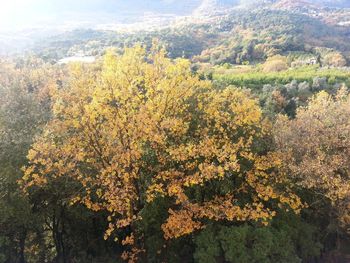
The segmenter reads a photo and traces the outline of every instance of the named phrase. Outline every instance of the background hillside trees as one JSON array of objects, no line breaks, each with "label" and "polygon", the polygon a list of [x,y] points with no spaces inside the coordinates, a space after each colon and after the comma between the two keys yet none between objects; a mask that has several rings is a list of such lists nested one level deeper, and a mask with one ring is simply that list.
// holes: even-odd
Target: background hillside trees
[{"label": "background hillside trees", "polygon": [[312,99],[307,107],[301,108],[297,111],[296,119],[289,120],[284,116],[280,116],[275,125],[275,140],[277,147],[281,152],[284,160],[284,167],[291,176],[295,179],[296,183],[304,188],[309,189],[318,197],[315,202],[315,205],[330,203],[333,208],[328,211],[331,223],[336,222],[338,232],[343,233],[349,232],[350,214],[349,206],[350,188],[349,173],[350,161],[349,157],[350,141],[350,97],[347,89],[341,89],[334,98],[325,92],[321,92]]}]

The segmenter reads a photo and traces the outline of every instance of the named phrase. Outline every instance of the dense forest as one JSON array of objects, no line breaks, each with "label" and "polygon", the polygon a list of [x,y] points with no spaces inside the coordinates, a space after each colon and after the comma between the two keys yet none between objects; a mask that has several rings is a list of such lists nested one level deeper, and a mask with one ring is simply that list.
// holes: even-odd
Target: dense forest
[{"label": "dense forest", "polygon": [[[210,16],[202,23],[188,23],[153,31],[115,33],[90,29],[67,32],[42,41],[21,55],[2,56],[0,62],[0,263],[107,263],[111,262],[278,263],[315,263],[350,262],[350,28],[326,21],[332,14],[344,17],[350,10],[324,7],[321,19],[299,9],[274,8],[239,9],[223,14]],[[97,58],[91,63],[58,63],[62,58],[80,53]]]}]

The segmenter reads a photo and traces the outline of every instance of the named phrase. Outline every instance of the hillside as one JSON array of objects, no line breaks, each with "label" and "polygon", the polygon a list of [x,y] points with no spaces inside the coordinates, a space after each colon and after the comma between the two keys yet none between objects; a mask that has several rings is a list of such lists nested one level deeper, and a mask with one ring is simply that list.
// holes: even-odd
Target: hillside
[{"label": "hillside", "polygon": [[306,59],[321,59],[331,53],[340,53],[345,59],[349,60],[350,48],[349,38],[350,34],[350,27],[340,24],[350,18],[350,12],[346,9],[321,8],[314,4],[309,4],[310,8],[305,8],[305,0],[295,1],[283,0],[263,8],[241,8],[225,9],[225,13],[220,13],[213,12],[221,7],[227,6],[233,3],[217,1],[205,1],[206,5],[212,5],[218,7],[208,15],[178,19],[178,23],[172,23],[163,28],[149,30],[130,32],[117,31],[83,30],[74,31],[46,39],[37,44],[33,50],[38,54],[48,59],[55,60],[68,56],[79,54],[98,56],[104,53],[105,49],[109,47],[121,48],[125,45],[129,46],[137,42],[143,43],[149,46],[155,37],[166,46],[169,53],[172,57],[186,56],[196,62],[216,64],[230,63],[228,64],[257,63],[263,61],[272,56],[277,55],[290,56],[293,61],[302,61]]},{"label": "hillside", "polygon": [[270,56],[278,54],[284,55],[295,52],[311,53],[316,54],[318,49],[327,49],[340,51],[347,55],[350,50],[349,39],[350,28],[329,24],[321,19],[301,13],[291,12],[284,10],[262,9],[264,10],[247,11],[235,12],[228,16],[219,20],[217,24],[210,26],[210,32],[215,32],[218,34],[215,45],[208,49],[203,51],[198,60],[203,62],[240,64],[244,61],[252,62],[258,60],[263,60]]},{"label": "hillside", "polygon": [[[62,19],[75,20],[84,19],[84,24],[70,22],[65,24],[62,29],[58,19],[53,25],[47,24],[45,29],[37,28],[29,32],[21,30],[13,39],[5,38],[10,33],[3,34],[1,53],[26,49],[27,52],[33,52],[47,59],[56,61],[68,56],[82,55],[91,56],[98,56],[103,54],[106,48],[113,47],[119,48],[137,42],[149,45],[154,37],[159,39],[167,48],[171,57],[184,56],[190,58],[197,62],[216,64],[228,63],[232,64],[255,63],[263,61],[268,57],[278,54],[318,58],[334,51],[339,52],[348,59],[350,50],[349,38],[350,34],[350,9],[336,7],[347,6],[347,1],[295,0],[254,0],[250,1],[228,0],[152,1],[147,4],[143,1],[133,0],[133,6],[122,1],[117,2],[105,0],[105,5],[98,4],[96,0],[88,0],[80,10],[77,1],[70,6],[71,12],[67,18],[63,15]],[[55,10],[59,13],[65,14],[66,8],[63,1],[59,6],[53,7],[53,2],[41,10]],[[91,13],[95,9],[96,17]],[[7,44],[11,40],[12,45]]]}]

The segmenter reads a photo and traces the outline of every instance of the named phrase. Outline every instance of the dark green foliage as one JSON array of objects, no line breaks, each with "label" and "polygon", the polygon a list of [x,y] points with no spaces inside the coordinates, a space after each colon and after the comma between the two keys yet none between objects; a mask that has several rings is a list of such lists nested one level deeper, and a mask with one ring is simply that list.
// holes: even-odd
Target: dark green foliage
[{"label": "dark green foliage", "polygon": [[4,246],[4,250],[3,257],[10,262],[22,262],[24,255],[24,244],[29,229],[33,230],[37,228],[37,215],[31,214],[31,207],[28,201],[21,192],[17,184],[22,175],[21,168],[26,162],[26,155],[31,144],[33,137],[42,123],[47,119],[47,114],[35,101],[34,95],[25,91],[19,84],[19,80],[11,87],[4,87],[0,85],[0,163],[1,167],[0,174],[0,240],[0,252]]},{"label": "dark green foliage", "polygon": [[299,83],[306,82],[310,85],[314,86],[316,89],[323,90],[319,83],[315,83],[315,78],[324,78],[323,85],[331,86],[331,85],[344,83],[348,85],[350,84],[350,71],[347,69],[344,70],[340,69],[325,69],[309,66],[311,67],[305,67],[294,69],[286,70],[288,71],[267,73],[256,70],[252,70],[246,73],[238,73],[240,72],[229,74],[213,74],[214,79],[221,85],[232,85],[238,87],[243,87],[258,91],[265,85],[269,84],[272,85],[285,85],[292,82],[294,80]]},{"label": "dark green foliage", "polygon": [[196,262],[204,262],[208,263],[223,262],[230,262],[249,263],[254,262],[258,263],[262,262],[267,263],[288,263],[301,262],[320,256],[321,246],[318,240],[317,229],[311,225],[302,221],[301,219],[294,215],[286,215],[274,220],[271,226],[262,228],[249,225],[235,226],[211,226],[201,232],[195,240],[196,248],[194,256]]},{"label": "dark green foliage", "polygon": [[218,74],[214,74],[217,86],[222,87],[232,85],[238,87],[248,88],[259,98],[261,106],[266,114],[273,119],[278,113],[286,114],[291,117],[295,116],[297,108],[302,106],[306,106],[310,98],[317,93],[321,91],[325,91],[331,94],[336,94],[337,90],[343,86],[350,86],[350,71],[338,69],[322,69],[312,66],[295,69],[291,69],[277,73],[263,73],[259,71],[253,71],[246,73]]}]

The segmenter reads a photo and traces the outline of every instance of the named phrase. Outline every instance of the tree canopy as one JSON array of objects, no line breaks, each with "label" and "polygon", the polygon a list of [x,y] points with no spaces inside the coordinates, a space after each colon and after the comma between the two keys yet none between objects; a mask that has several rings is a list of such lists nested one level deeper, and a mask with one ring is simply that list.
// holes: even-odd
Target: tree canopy
[{"label": "tree canopy", "polygon": [[100,68],[84,69],[77,65],[72,67],[67,87],[55,91],[53,97],[53,117],[41,135],[36,140],[29,152],[29,164],[26,168],[23,183],[28,191],[33,187],[44,187],[65,176],[79,182],[82,188],[71,196],[71,203],[81,202],[94,211],[105,210],[109,212],[109,227],[106,231],[105,238],[112,236],[114,229],[129,228],[129,235],[122,240],[122,245],[132,247],[123,256],[131,261],[136,260],[137,254],[144,252],[143,233],[137,226],[142,219],[142,214],[147,204],[166,197],[169,216],[162,225],[165,239],[178,238],[203,228],[208,221],[233,221],[237,222],[256,221],[266,226],[280,208],[298,211],[303,207],[300,199],[289,189],[287,176],[277,171],[282,162],[275,153],[263,147],[265,137],[269,132],[269,125],[264,119],[257,102],[246,91],[234,89],[217,90],[207,81],[201,80],[191,72],[189,61],[183,59],[171,60],[166,57],[164,51],[156,48],[148,55],[143,47],[126,49],[124,55],[107,54]]}]

